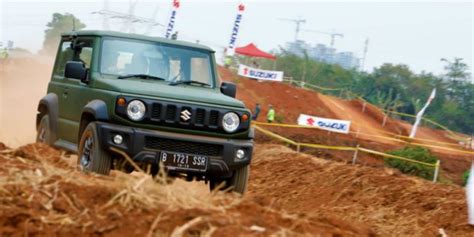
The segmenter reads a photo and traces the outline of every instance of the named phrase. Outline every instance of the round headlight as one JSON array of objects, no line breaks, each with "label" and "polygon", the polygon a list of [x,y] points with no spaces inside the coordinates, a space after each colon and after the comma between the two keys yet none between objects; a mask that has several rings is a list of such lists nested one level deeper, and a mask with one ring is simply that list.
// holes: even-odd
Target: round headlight
[{"label": "round headlight", "polygon": [[238,128],[240,124],[240,119],[238,115],[236,113],[232,112],[228,112],[223,116],[222,123],[223,127],[225,131],[231,133],[231,132],[235,132]]},{"label": "round headlight", "polygon": [[134,121],[139,121],[143,119],[145,114],[146,108],[144,103],[138,100],[133,100],[128,104],[127,109],[127,114],[130,119]]}]

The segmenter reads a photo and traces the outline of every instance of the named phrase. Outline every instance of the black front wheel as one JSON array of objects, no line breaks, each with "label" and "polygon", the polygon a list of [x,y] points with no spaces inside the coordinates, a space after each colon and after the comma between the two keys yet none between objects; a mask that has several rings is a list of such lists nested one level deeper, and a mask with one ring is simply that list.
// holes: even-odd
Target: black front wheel
[{"label": "black front wheel", "polygon": [[234,174],[230,178],[222,180],[223,179],[211,179],[210,182],[210,187],[211,191],[216,190],[214,189],[218,188],[221,190],[226,190],[238,193],[243,194],[246,192],[248,184],[248,179],[250,171],[250,169],[249,165],[248,165],[234,171]]},{"label": "black front wheel", "polygon": [[79,150],[77,162],[78,166],[82,171],[87,172],[92,172],[105,175],[109,175],[112,165],[112,159],[109,153],[103,150],[100,145],[98,135],[97,128],[95,122],[90,122],[82,134],[79,145]]}]

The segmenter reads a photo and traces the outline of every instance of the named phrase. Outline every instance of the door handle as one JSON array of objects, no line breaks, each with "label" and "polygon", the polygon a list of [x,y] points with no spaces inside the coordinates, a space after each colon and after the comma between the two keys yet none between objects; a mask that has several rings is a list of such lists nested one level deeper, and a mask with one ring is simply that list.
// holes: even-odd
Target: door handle
[{"label": "door handle", "polygon": [[69,88],[65,88],[63,93],[63,97],[66,98],[67,98],[69,92]]}]

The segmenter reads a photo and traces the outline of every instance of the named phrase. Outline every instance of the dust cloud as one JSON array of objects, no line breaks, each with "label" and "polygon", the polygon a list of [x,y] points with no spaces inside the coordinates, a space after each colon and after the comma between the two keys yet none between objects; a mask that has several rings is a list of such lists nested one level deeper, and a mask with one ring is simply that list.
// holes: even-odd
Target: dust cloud
[{"label": "dust cloud", "polygon": [[37,57],[32,57],[16,59],[10,59],[5,62],[0,62],[0,141],[11,147],[15,147],[34,142],[36,137],[35,122],[38,102],[46,93],[48,83],[50,79],[53,62],[53,58]]}]

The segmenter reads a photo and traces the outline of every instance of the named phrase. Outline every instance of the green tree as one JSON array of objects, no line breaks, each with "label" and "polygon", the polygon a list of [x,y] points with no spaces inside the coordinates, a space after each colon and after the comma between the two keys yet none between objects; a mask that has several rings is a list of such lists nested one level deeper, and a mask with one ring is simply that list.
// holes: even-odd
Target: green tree
[{"label": "green tree", "polygon": [[42,52],[46,54],[54,54],[56,51],[60,40],[60,36],[62,33],[72,31],[73,29],[78,30],[82,29],[86,27],[82,22],[73,15],[69,13],[62,14],[58,13],[54,13],[52,16],[52,21],[46,24],[47,28],[45,31],[45,35]]},{"label": "green tree", "polygon": [[447,71],[446,76],[449,80],[454,81],[458,81],[465,82],[467,81],[469,77],[468,66],[466,63],[464,63],[462,58],[456,58],[452,61],[442,58],[441,61],[446,62],[445,69]]}]

